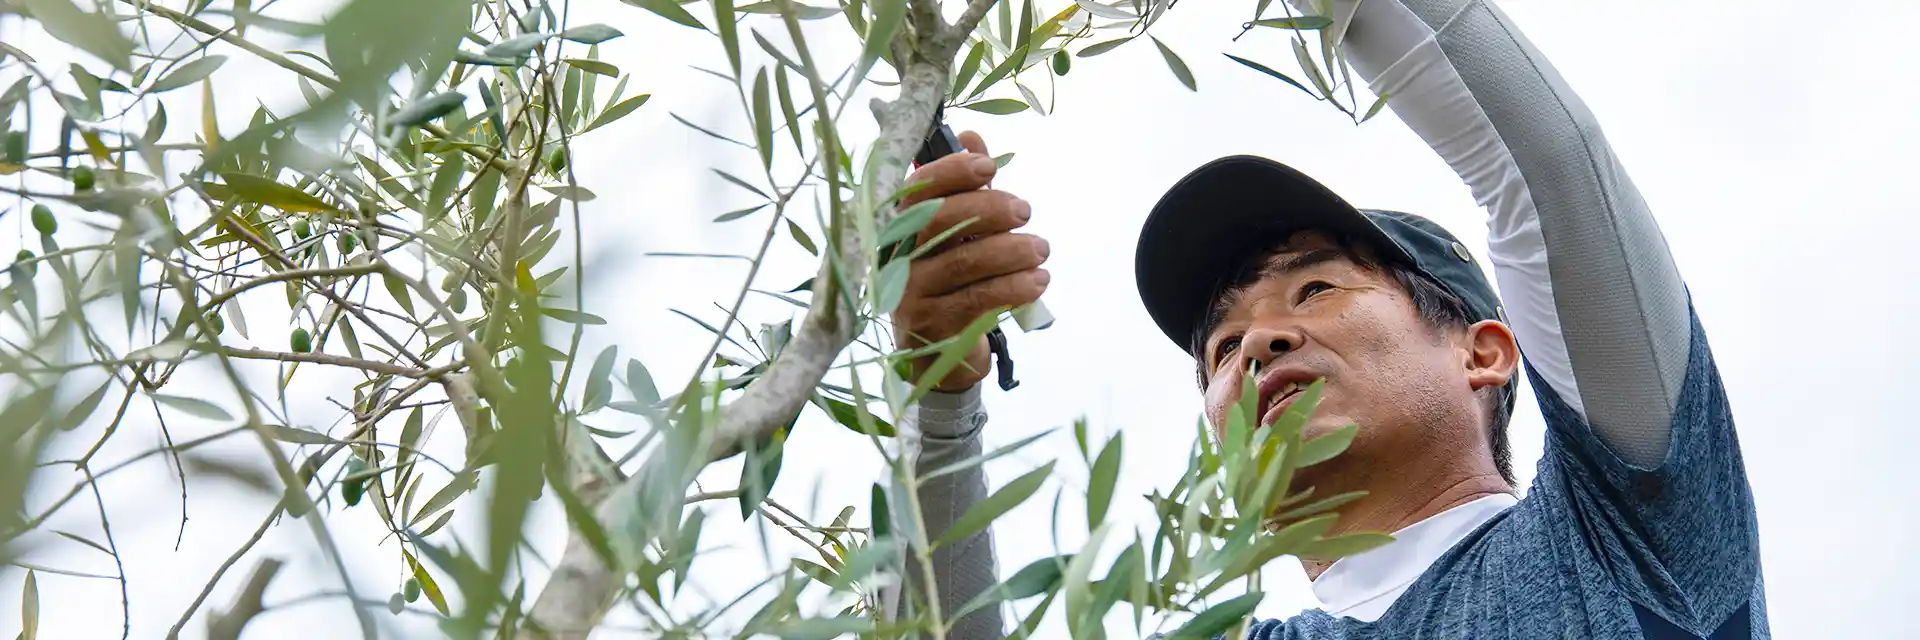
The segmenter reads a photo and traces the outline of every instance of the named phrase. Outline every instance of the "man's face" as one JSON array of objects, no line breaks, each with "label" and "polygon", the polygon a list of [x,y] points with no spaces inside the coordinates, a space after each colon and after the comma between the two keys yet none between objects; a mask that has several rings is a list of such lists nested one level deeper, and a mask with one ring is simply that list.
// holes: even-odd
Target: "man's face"
[{"label": "man's face", "polygon": [[1362,267],[1324,233],[1302,232],[1293,236],[1263,267],[1260,277],[1249,287],[1225,295],[1223,321],[1209,334],[1202,353],[1207,413],[1219,437],[1231,407],[1240,400],[1242,376],[1257,362],[1256,384],[1261,395],[1259,425],[1271,424],[1314,379],[1326,379],[1321,402],[1303,434],[1306,438],[1354,423],[1360,430],[1346,456],[1312,471],[1382,469],[1381,465],[1413,464],[1440,448],[1485,441],[1477,417],[1477,398],[1469,380],[1470,350],[1463,342],[1464,331],[1434,330],[1420,318],[1408,292],[1384,269]]}]

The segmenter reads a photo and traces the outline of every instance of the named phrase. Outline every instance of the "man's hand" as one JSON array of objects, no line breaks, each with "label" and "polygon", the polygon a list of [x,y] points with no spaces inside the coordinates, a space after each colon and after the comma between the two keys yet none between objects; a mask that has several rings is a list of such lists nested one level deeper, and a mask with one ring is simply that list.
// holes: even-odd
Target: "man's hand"
[{"label": "man's hand", "polygon": [[[901,209],[922,201],[944,197],[945,202],[918,236],[915,246],[921,246],[948,229],[966,222],[966,226],[913,262],[903,298],[893,316],[896,346],[903,349],[919,347],[954,336],[982,314],[1002,308],[1021,306],[1038,300],[1051,278],[1040,266],[1049,255],[1049,244],[1040,237],[1009,232],[1025,225],[1032,213],[1029,204],[1011,194],[986,188],[997,171],[981,137],[970,131],[957,136],[967,152],[949,155],[921,167],[909,177],[909,184],[928,183],[904,198]],[[987,340],[983,336],[969,351],[962,365],[953,369],[931,388],[947,393],[968,390],[986,376],[991,365]],[[912,367],[916,378],[933,362],[933,356],[916,359]]]}]

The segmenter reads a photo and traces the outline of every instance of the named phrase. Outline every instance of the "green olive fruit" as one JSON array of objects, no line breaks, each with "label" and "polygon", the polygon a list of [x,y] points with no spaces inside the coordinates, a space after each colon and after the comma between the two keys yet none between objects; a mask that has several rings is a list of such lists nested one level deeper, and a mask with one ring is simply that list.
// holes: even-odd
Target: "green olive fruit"
[{"label": "green olive fruit", "polygon": [[356,478],[355,476],[365,472],[369,468],[366,462],[357,456],[350,458],[346,466],[346,479],[342,481],[341,486],[342,497],[349,506],[355,506],[364,495],[367,478],[363,477]]},{"label": "green olive fruit", "polygon": [[417,601],[421,593],[421,586],[418,578],[409,578],[403,586],[402,592],[406,601],[411,602]]},{"label": "green olive fruit", "polygon": [[82,165],[74,168],[71,172],[70,177],[74,188],[78,191],[91,190],[95,185],[96,178],[93,168]]},{"label": "green olive fruit", "polygon": [[290,338],[290,345],[293,351],[300,353],[307,353],[311,351],[312,347],[311,335],[304,327],[296,327],[292,332]]},{"label": "green olive fruit", "polygon": [[388,610],[395,615],[400,614],[406,606],[401,593],[396,592],[390,596],[387,605]]},{"label": "green olive fruit", "polygon": [[1071,66],[1071,59],[1064,49],[1055,53],[1052,60],[1052,67],[1056,75],[1067,75]]},{"label": "green olive fruit", "polygon": [[50,208],[43,204],[35,204],[31,210],[31,220],[33,227],[43,235],[53,235],[57,229],[57,223]]},{"label": "green olive fruit", "polygon": [[303,239],[311,235],[311,227],[309,222],[304,218],[298,218],[292,224],[292,228],[297,238]]},{"label": "green olive fruit", "polygon": [[[15,264],[9,268],[24,271],[24,277],[30,277],[37,273],[37,263],[28,263],[24,265],[18,264],[32,259],[36,256],[32,251],[25,249],[21,249],[15,256]],[[14,274],[16,278],[22,277],[17,270]]]},{"label": "green olive fruit", "polygon": [[11,164],[24,164],[27,158],[27,142],[26,133],[22,131],[11,131],[6,134],[5,143],[4,160]]}]

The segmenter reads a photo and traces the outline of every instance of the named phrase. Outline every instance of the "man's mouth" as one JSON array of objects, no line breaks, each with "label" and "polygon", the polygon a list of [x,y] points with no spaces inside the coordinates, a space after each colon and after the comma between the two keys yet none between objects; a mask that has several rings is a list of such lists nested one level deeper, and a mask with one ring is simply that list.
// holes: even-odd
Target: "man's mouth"
[{"label": "man's mouth", "polygon": [[1270,426],[1290,407],[1301,391],[1305,390],[1309,384],[1296,381],[1286,381],[1282,386],[1266,397],[1262,403],[1263,409],[1260,421],[1260,426]]}]

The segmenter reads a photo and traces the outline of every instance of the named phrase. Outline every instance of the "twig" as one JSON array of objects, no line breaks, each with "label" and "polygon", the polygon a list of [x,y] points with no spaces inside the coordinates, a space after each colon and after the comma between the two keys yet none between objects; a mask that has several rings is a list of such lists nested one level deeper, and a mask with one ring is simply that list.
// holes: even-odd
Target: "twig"
[{"label": "twig", "polygon": [[[170,451],[183,451],[239,433],[249,431],[247,426],[232,428],[191,441],[172,448],[165,447],[149,450],[129,459],[116,464],[96,474],[96,477],[103,477],[146,458]],[[79,482],[45,511],[13,530],[0,535],[0,541],[9,540],[25,532],[33,530],[74,498],[88,484],[84,482]],[[45,462],[37,466],[65,465],[73,461],[61,461]]]},{"label": "twig", "polygon": [[220,347],[220,354],[235,358],[321,364],[356,368],[371,372],[413,379],[431,379],[440,377],[467,366],[463,361],[426,369],[411,368],[392,364],[318,352],[286,352],[234,347]]},{"label": "twig", "polygon": [[7,560],[9,565],[41,572],[84,578],[110,580],[120,579],[112,575],[97,574],[79,571],[62,569],[16,560]]},{"label": "twig", "polygon": [[332,268],[298,269],[276,272],[250,280],[214,295],[200,306],[207,308],[214,308],[235,296],[248,290],[267,284],[289,280],[304,280],[310,278],[333,276],[362,275],[380,271],[379,265],[371,264],[361,264]]},{"label": "twig", "polygon": [[688,496],[684,500],[684,504],[689,505],[701,502],[737,498],[743,492],[739,489],[721,491],[700,493]]},{"label": "twig", "polygon": [[110,525],[103,499],[98,486],[97,480],[90,470],[83,466],[81,470],[87,474],[87,482],[96,498],[97,507],[104,536],[106,540],[109,554],[115,562],[121,594],[123,610],[123,640],[130,635],[130,602],[128,596],[126,573]]}]

